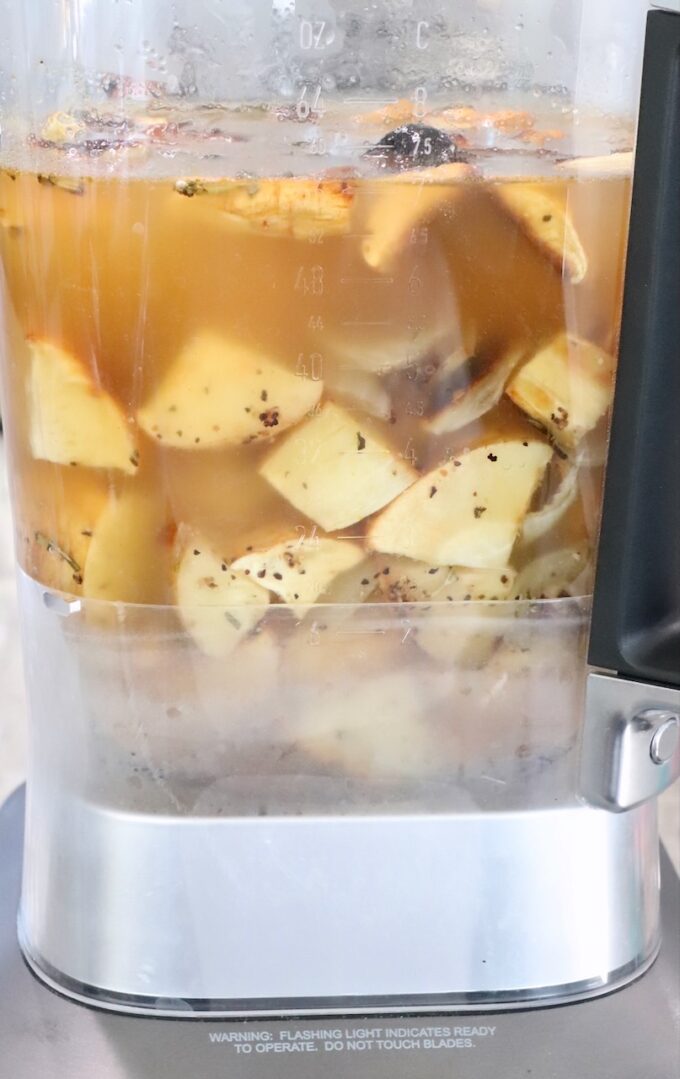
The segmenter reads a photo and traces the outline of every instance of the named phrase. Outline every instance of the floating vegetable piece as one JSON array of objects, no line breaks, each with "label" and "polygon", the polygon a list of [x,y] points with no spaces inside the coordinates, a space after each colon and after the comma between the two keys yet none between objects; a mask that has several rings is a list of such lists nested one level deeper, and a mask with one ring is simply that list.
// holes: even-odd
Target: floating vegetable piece
[{"label": "floating vegetable piece", "polygon": [[300,378],[269,358],[233,340],[204,332],[184,347],[161,383],[138,413],[139,426],[152,438],[163,444],[179,448],[194,449],[243,444],[277,435],[302,419],[319,401],[323,387],[322,382]]},{"label": "floating vegetable piece", "polygon": [[354,184],[349,180],[320,180],[304,178],[234,182],[220,187],[219,207],[231,223],[274,236],[287,236],[300,240],[345,234],[349,229],[354,198]]},{"label": "floating vegetable piece", "polygon": [[377,577],[376,583],[385,597],[392,602],[414,603],[432,601],[455,603],[467,601],[493,601],[506,599],[512,594],[516,573],[509,566],[501,570],[473,569],[457,566],[436,566],[402,557],[384,557],[384,567]]},{"label": "floating vegetable piece", "polygon": [[17,557],[24,571],[43,586],[72,595],[82,595],[83,574],[88,552],[100,518],[106,506],[108,495],[105,479],[99,473],[88,474],[45,464],[33,467],[29,491],[19,491],[16,516]]},{"label": "floating vegetable piece", "polygon": [[425,423],[426,430],[436,435],[451,433],[462,429],[475,421],[495,407],[502,398],[509,380],[525,355],[521,350],[511,350],[494,362],[482,366],[474,365],[469,369],[469,379],[454,391],[448,403],[439,408]]},{"label": "floating vegetable piece", "polygon": [[[350,569],[337,576],[330,584],[321,598],[323,605],[346,606],[345,616],[350,617],[355,610],[357,605],[380,598],[378,591],[378,580],[381,575],[382,559],[378,554],[366,557],[365,552],[363,559]],[[342,616],[335,610],[334,621],[339,622]]]},{"label": "floating vegetable piece", "polygon": [[564,548],[537,557],[522,569],[517,576],[514,586],[514,593],[517,598],[538,600],[563,598],[589,594],[592,590],[592,564],[589,550],[585,548]]},{"label": "floating vegetable piece", "polygon": [[316,536],[310,539],[290,539],[261,550],[256,549],[232,562],[232,572],[244,574],[278,596],[295,611],[303,613],[306,606],[317,602],[338,577],[364,560],[364,552],[359,546],[351,542]]},{"label": "floating vegetable piece", "polygon": [[69,176],[61,176],[54,174],[37,173],[37,177],[38,183],[44,186],[51,186],[75,195],[83,195],[85,192],[85,181],[81,178]]},{"label": "floating vegetable piece", "polygon": [[30,368],[27,387],[30,422],[29,438],[33,457],[59,464],[121,470],[134,475],[140,463],[132,432],[122,409],[110,395],[96,385],[91,374],[82,362],[70,353],[46,340],[29,338]]},{"label": "floating vegetable piece", "polygon": [[179,537],[179,557],[175,581],[175,600],[183,623],[202,652],[209,656],[226,657],[235,649],[241,639],[254,630],[265,614],[270,597],[268,591],[244,573],[237,573],[226,562],[199,534],[183,529]]},{"label": "floating vegetable piece", "polygon": [[562,462],[562,475],[559,485],[545,505],[526,516],[522,530],[522,542],[526,545],[533,544],[554,530],[577,499],[579,487],[578,482],[578,468],[568,462]]},{"label": "floating vegetable piece", "polygon": [[411,99],[403,98],[380,107],[367,113],[358,114],[353,120],[358,123],[369,125],[385,126],[389,124],[405,125],[414,119],[415,105]]},{"label": "floating vegetable piece", "polygon": [[397,499],[372,522],[367,534],[367,543],[371,549],[405,556],[437,566],[463,566],[482,569],[502,569],[507,566],[533,495],[552,455],[552,449],[541,441],[501,442],[481,446],[428,473]]},{"label": "floating vegetable piece", "polygon": [[495,194],[506,210],[517,222],[529,239],[538,246],[553,263],[557,269],[564,272],[575,285],[582,282],[587,274],[588,260],[585,250],[571,218],[567,203],[568,193],[562,186],[551,183],[527,183],[523,181],[500,184],[495,187]]},{"label": "floating vegetable piece", "polygon": [[559,445],[570,451],[575,449],[587,433],[594,429],[610,407],[613,395],[615,359],[594,344],[568,334],[560,334],[518,371],[508,384],[507,393],[511,400],[531,418],[543,425]]},{"label": "floating vegetable piece", "polygon": [[634,151],[628,151],[599,156],[587,157],[565,160],[557,166],[560,170],[579,177],[586,177],[595,176],[600,178],[609,177],[626,177],[632,175],[634,166]]},{"label": "floating vegetable piece", "polygon": [[260,474],[295,507],[327,531],[334,531],[354,524],[380,509],[402,492],[417,479],[417,473],[379,436],[358,421],[356,417],[328,401],[316,416],[308,420],[279,444],[260,466]]},{"label": "floating vegetable piece", "polygon": [[466,183],[473,175],[473,170],[466,164],[459,163],[421,170],[376,182],[376,190],[381,194],[373,199],[366,223],[367,236],[362,242],[363,257],[370,267],[383,273],[390,271],[407,244],[414,228],[423,226],[442,208],[454,208],[466,190]]},{"label": "floating vegetable piece", "polygon": [[148,490],[127,489],[120,497],[110,500],[97,522],[90,544],[84,570],[83,592],[87,599],[130,604],[156,604],[165,602],[171,563],[171,538],[174,527],[164,506],[160,505]]}]

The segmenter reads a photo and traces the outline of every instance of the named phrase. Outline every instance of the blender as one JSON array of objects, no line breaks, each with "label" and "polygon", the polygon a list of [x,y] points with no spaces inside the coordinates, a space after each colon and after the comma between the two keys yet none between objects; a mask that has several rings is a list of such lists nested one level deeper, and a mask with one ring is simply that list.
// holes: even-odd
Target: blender
[{"label": "blender", "polygon": [[646,3],[461,1],[238,3],[5,2],[0,233],[3,269],[4,401],[32,738],[19,937],[24,958],[41,980],[62,995],[115,1012],[176,1018],[509,1010],[584,1000],[625,986],[653,965],[661,945],[656,797],[680,770],[676,428],[674,421],[677,215],[668,193],[675,181],[677,14],[650,15],[628,263],[626,267]]}]

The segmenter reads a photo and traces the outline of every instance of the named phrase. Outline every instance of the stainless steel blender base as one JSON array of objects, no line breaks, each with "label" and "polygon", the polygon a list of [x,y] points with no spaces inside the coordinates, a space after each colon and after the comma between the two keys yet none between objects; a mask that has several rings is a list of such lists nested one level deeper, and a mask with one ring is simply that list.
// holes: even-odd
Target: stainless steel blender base
[{"label": "stainless steel blender base", "polygon": [[574,1000],[612,990],[639,974],[653,959],[658,946],[658,839],[654,804],[619,815],[584,807],[520,813],[409,817],[216,819],[124,814],[79,801],[52,796],[49,843],[42,832],[29,840],[20,923],[21,944],[34,970],[57,990],[109,1009],[170,1015],[249,1015],[495,1009]]},{"label": "stainless steel blender base", "polygon": [[207,1079],[330,1079],[449,1079],[525,1079],[529,1076],[557,1079],[670,1079],[680,1073],[680,882],[666,858],[662,864],[662,950],[652,969],[625,989],[586,1004],[482,1016],[355,1020],[328,1019],[247,1022],[159,1020],[152,1022],[76,1006],[33,979],[21,960],[15,934],[15,914],[19,896],[23,799],[17,793],[0,814],[0,1079],[112,1079],[185,1079],[189,1074]]}]

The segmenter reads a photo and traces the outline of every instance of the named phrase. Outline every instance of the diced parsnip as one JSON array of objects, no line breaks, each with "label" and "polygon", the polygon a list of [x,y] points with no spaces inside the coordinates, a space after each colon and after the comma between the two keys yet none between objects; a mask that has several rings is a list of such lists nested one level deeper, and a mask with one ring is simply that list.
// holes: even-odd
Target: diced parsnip
[{"label": "diced parsnip", "polygon": [[30,366],[27,389],[28,393],[31,450],[35,458],[59,464],[119,470],[134,475],[140,463],[131,429],[121,407],[111,396],[96,385],[91,374],[79,359],[49,341],[29,338]]},{"label": "diced parsnip", "polygon": [[434,609],[419,620],[416,630],[415,639],[420,648],[439,664],[450,669],[478,670],[486,666],[500,645],[508,618],[496,615],[492,605],[476,604],[462,605],[443,617],[441,610]]},{"label": "diced parsnip", "polygon": [[175,597],[182,622],[202,652],[209,656],[222,657],[229,655],[243,638],[257,626],[264,616],[270,599],[268,591],[244,573],[235,572],[213,548],[198,534],[182,529],[178,546],[179,561],[177,565],[175,583]]},{"label": "diced parsnip", "polygon": [[634,164],[634,151],[626,151],[608,155],[578,158],[560,162],[557,167],[562,171],[581,177],[589,177],[594,176],[603,178],[632,176]]},{"label": "diced parsnip", "polygon": [[[321,602],[325,605],[343,606],[347,607],[346,615],[350,617],[356,606],[369,601],[380,598],[378,588],[378,580],[381,574],[382,561],[379,555],[365,557],[365,552],[362,560],[355,566],[341,574],[330,584],[321,598]],[[333,619],[338,622],[342,616],[336,611]]]},{"label": "diced parsnip", "polygon": [[422,227],[441,210],[455,207],[466,190],[465,184],[474,174],[470,166],[460,163],[452,163],[433,168],[410,170],[384,180],[376,181],[371,194],[371,205],[366,222],[367,237],[362,241],[363,256],[368,266],[382,273],[390,272],[404,249],[414,228]]},{"label": "diced parsnip", "polygon": [[184,347],[158,388],[138,413],[138,422],[145,432],[160,443],[178,448],[195,449],[242,444],[275,436],[301,420],[319,401],[323,387],[321,382],[300,378],[270,359],[233,340],[205,332]]},{"label": "diced parsnip", "polygon": [[440,760],[438,745],[426,724],[427,702],[418,679],[413,674],[397,670],[382,677],[355,682],[351,679],[337,681],[322,688],[296,718],[290,731],[291,738],[312,760],[327,768],[338,768],[350,777],[371,779],[406,778],[416,779],[437,770]]},{"label": "diced parsnip", "polygon": [[354,198],[354,185],[351,180],[332,180],[301,178],[237,181],[223,187],[219,194],[219,204],[226,220],[234,225],[251,229],[270,236],[285,236],[300,240],[345,234],[349,229]]},{"label": "diced parsnip", "polygon": [[295,507],[327,531],[335,531],[354,524],[380,509],[415,482],[418,474],[381,437],[368,431],[355,417],[331,402],[327,402],[319,413],[283,440],[268,456],[260,467],[260,474]]},{"label": "diced parsnip", "polygon": [[587,595],[592,589],[592,567],[589,549],[583,547],[565,548],[542,555],[531,562],[520,571],[515,581],[514,588],[515,596],[520,599],[553,599],[572,596]]},{"label": "diced parsnip", "polygon": [[563,473],[559,484],[552,496],[541,508],[527,515],[522,528],[522,544],[529,545],[536,542],[554,530],[577,499],[579,487],[578,482],[578,468],[568,462],[564,462]]},{"label": "diced parsnip", "polygon": [[511,182],[498,185],[495,189],[496,195],[508,213],[514,218],[531,241],[537,245],[553,263],[557,269],[566,273],[573,283],[577,284],[584,280],[588,269],[588,260],[585,250],[571,218],[567,203],[567,190],[560,185],[541,183]]},{"label": "diced parsnip", "polygon": [[391,413],[391,401],[389,392],[377,374],[367,370],[350,370],[346,366],[328,372],[325,381],[325,386],[328,393],[347,408],[357,408],[363,413],[378,419],[389,420]]},{"label": "diced parsnip", "polygon": [[264,549],[257,549],[232,562],[232,572],[243,574],[278,596],[295,611],[303,613],[306,606],[315,603],[340,575],[358,565],[365,557],[362,548],[353,542],[315,536],[310,539],[291,538]]},{"label": "diced parsnip", "polygon": [[552,448],[538,440],[495,442],[479,447],[424,475],[372,522],[367,534],[367,543],[371,549],[401,555],[436,566],[464,566],[480,569],[504,569],[508,564],[532,497],[552,456]]},{"label": "diced parsnip", "polygon": [[594,429],[610,407],[613,395],[615,364],[614,358],[595,345],[570,335],[560,334],[517,372],[508,385],[507,392],[512,401],[531,418],[539,422],[561,446],[570,451],[575,449],[587,433]]},{"label": "diced parsnip", "polygon": [[82,595],[84,569],[91,542],[108,499],[107,486],[101,475],[60,468],[46,464],[41,466],[19,492],[16,510],[17,556],[24,571],[45,586],[72,595]]},{"label": "diced parsnip", "polygon": [[392,602],[414,603],[432,601],[447,602],[503,600],[512,594],[516,573],[509,567],[502,569],[471,569],[455,566],[436,566],[402,557],[383,557],[384,566],[376,581],[383,595]]},{"label": "diced parsnip", "polygon": [[501,399],[509,380],[524,356],[521,350],[512,350],[481,370],[465,385],[455,390],[449,402],[437,410],[434,415],[425,422],[426,429],[436,435],[451,433],[462,429],[475,421],[495,407]]},{"label": "diced parsnip", "polygon": [[111,499],[98,520],[90,544],[84,570],[83,593],[88,599],[131,604],[156,604],[165,602],[172,560],[171,543],[174,526],[164,506],[158,503],[148,491],[128,489],[118,497]]}]

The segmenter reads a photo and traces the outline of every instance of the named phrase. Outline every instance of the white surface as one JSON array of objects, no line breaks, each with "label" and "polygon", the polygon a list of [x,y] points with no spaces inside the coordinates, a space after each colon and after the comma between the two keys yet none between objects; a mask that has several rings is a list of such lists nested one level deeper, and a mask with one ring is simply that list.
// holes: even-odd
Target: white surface
[{"label": "white surface", "polygon": [[[10,512],[4,464],[4,451],[0,438],[0,805],[25,777],[26,745],[26,715],[20,655],[20,647],[13,565]],[[676,864],[680,869],[680,783],[661,800],[661,820],[662,834]]]},{"label": "white surface", "polygon": [[13,565],[14,557],[12,545],[10,512],[4,463],[4,451],[0,437],[0,804],[19,784],[25,776],[26,741],[25,703],[22,672]]}]

